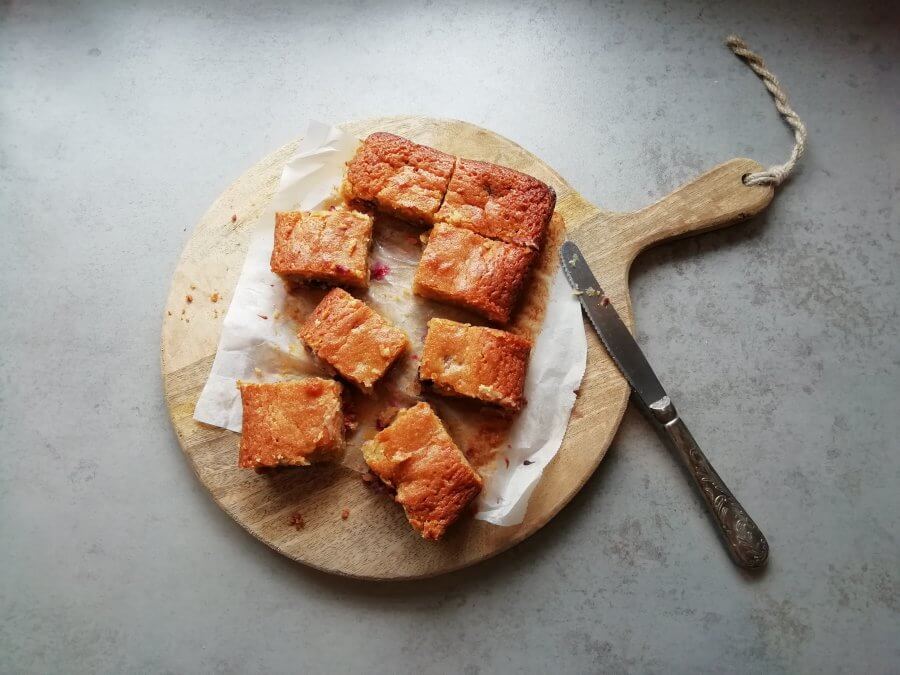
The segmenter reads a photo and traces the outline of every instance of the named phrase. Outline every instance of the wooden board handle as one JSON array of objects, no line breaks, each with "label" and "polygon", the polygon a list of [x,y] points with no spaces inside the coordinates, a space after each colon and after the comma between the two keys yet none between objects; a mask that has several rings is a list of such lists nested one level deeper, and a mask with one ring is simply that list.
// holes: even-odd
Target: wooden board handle
[{"label": "wooden board handle", "polygon": [[762,166],[750,159],[738,158],[724,163],[677,189],[656,203],[637,212],[612,215],[614,225],[631,248],[632,259],[643,250],[665,240],[687,236],[725,226],[752,217],[764,209],[773,198],[774,190],[772,186],[745,186],[741,178],[746,174],[762,170]]}]

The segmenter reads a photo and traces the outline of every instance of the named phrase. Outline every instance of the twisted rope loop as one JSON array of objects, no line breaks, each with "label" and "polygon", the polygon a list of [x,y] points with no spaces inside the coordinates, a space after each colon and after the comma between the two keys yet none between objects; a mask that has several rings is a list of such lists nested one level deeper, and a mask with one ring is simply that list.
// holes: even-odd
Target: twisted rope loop
[{"label": "twisted rope loop", "polygon": [[744,179],[745,185],[780,185],[792,172],[805,149],[807,137],[807,131],[805,125],[789,104],[786,93],[782,88],[776,76],[768,70],[761,56],[752,51],[746,43],[739,36],[731,35],[726,38],[726,44],[736,56],[742,59],[761,79],[774,100],[776,108],[788,125],[793,129],[795,141],[790,157],[784,164],[770,166],[767,170],[747,175]]}]

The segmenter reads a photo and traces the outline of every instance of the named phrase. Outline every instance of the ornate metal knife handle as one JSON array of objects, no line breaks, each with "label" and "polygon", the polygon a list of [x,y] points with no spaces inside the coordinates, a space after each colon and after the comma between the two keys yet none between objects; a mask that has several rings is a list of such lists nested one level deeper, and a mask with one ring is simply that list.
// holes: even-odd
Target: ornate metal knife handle
[{"label": "ornate metal knife handle", "polygon": [[663,430],[668,441],[678,454],[693,479],[721,533],[731,556],[739,566],[750,569],[763,567],[768,559],[769,547],[763,534],[713,468],[678,414],[667,395],[649,406],[652,414]]}]

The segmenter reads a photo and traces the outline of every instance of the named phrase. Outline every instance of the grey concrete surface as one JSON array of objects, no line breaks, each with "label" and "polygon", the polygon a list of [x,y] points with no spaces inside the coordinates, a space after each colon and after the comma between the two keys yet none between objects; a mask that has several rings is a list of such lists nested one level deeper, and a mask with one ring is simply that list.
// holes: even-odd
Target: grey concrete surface
[{"label": "grey concrete surface", "polygon": [[[877,2],[694,2],[542,3],[500,0],[488,3],[402,2],[344,4],[11,2],[0,8],[0,407],[0,672],[35,672],[705,673],[900,672],[900,319],[898,315],[898,18],[897,5]],[[770,538],[772,565],[759,579],[743,576],[727,560],[675,463],[636,412],[630,410],[607,460],[571,505],[539,534],[505,555],[466,571],[426,582],[375,585],[330,578],[287,561],[249,537],[212,503],[191,473],[169,427],[158,370],[159,323],[169,278],[194,222],[226,185],[263,155],[299,134],[308,118],[337,121],[385,114],[414,113],[461,118],[497,130],[542,156],[590,199],[612,209],[636,209],[720,161],[744,155],[768,164],[785,158],[791,141],[757,79],[721,45],[728,31],[737,31],[768,58],[810,128],[810,152],[764,216],[734,229],[666,245],[643,256],[632,273],[640,340],[701,443]]]}]

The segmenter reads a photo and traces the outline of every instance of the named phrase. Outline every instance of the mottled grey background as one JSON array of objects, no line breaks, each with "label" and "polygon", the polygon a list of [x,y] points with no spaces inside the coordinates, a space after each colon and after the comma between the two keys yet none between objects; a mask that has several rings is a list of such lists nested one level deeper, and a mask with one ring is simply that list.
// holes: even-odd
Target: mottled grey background
[{"label": "mottled grey background", "polygon": [[[900,349],[898,309],[898,19],[896,3],[794,2],[368,3],[277,6],[269,3],[4,3],[0,12],[0,406],[0,671],[7,672],[704,672],[898,672],[900,668]],[[157,367],[161,313],[170,275],[193,225],[218,193],[259,158],[298,135],[309,118],[336,121],[387,114],[415,113],[465,119],[510,137],[545,159],[587,197],[610,209],[637,209],[718,162],[743,154],[767,164],[784,160],[791,141],[758,80],[721,45],[728,31],[737,31],[768,58],[810,128],[810,152],[764,216],[733,229],[662,246],[637,262],[632,283],[640,340],[703,446],[768,535],[774,553],[767,575],[748,580],[729,563],[677,466],[635,411],[629,411],[610,454],[579,496],[545,529],[510,553],[466,571],[428,582],[378,585],[330,578],[287,561],[249,537],[214,505],[190,472],[169,426]]]}]

